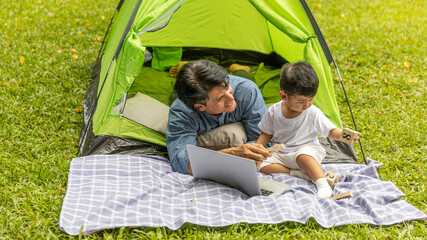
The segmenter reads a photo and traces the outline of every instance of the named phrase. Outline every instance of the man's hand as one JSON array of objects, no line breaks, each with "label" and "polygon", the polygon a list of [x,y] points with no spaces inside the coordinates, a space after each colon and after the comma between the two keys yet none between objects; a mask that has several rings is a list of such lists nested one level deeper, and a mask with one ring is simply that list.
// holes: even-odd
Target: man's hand
[{"label": "man's hand", "polygon": [[221,152],[238,156],[254,160],[257,166],[262,163],[262,161],[271,156],[271,153],[266,150],[262,144],[252,143],[248,143],[250,144],[244,144],[238,147],[224,149],[219,151]]},{"label": "man's hand", "polygon": [[191,164],[189,164],[187,171],[190,175],[193,175],[192,171]]}]

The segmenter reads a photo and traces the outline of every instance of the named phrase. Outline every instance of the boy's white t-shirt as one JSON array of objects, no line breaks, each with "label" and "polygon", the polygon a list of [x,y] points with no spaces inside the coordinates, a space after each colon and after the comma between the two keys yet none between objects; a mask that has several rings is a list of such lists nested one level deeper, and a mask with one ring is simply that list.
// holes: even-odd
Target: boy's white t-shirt
[{"label": "boy's white t-shirt", "polygon": [[302,145],[308,143],[319,143],[318,134],[320,134],[324,137],[328,137],[331,130],[337,128],[323,113],[320,109],[313,105],[304,111],[298,116],[294,118],[285,118],[282,113],[281,107],[283,100],[271,106],[258,125],[262,132],[273,136],[273,145],[282,143],[285,144],[285,149],[281,151],[285,153],[294,152]]}]

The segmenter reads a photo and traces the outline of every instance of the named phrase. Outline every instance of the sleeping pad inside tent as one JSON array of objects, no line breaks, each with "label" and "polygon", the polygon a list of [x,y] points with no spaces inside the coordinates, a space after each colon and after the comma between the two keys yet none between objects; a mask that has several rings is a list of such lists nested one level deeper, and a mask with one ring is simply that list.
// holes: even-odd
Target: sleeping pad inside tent
[{"label": "sleeping pad inside tent", "polygon": [[[129,0],[121,2],[106,37],[106,43],[98,60],[91,66],[92,80],[85,97],[85,110],[84,123],[81,134],[79,152],[83,155],[106,154],[149,154],[167,157],[165,131],[168,118],[168,110],[174,99],[173,88],[175,79],[169,75],[169,69],[180,61],[193,61],[201,59],[212,60],[227,69],[233,63],[250,66],[255,83],[260,89],[267,106],[281,100],[279,94],[279,80],[280,68],[284,63],[302,60],[309,62],[317,73],[320,83],[314,102],[335,125],[342,126],[334,91],[330,65],[333,60],[325,41],[305,1],[229,1],[225,0],[213,1],[194,0],[182,1],[136,1]],[[325,162],[357,163],[356,156],[351,146],[325,138],[320,141],[327,151]]]}]

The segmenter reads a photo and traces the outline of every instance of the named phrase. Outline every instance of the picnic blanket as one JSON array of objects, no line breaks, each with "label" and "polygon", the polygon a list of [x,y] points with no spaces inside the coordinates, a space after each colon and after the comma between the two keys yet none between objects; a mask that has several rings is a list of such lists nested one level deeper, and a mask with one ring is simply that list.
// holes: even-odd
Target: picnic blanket
[{"label": "picnic blanket", "polygon": [[276,224],[288,221],[306,223],[312,217],[322,226],[328,228],[348,224],[361,224],[388,225],[411,220],[427,220],[426,214],[399,198],[405,196],[392,182],[379,180],[376,169],[379,163],[372,160],[369,165],[355,164],[322,164],[324,171],[330,170],[340,174],[340,182],[335,184],[334,195],[350,191],[355,195],[351,198],[336,200],[316,197],[316,188],[312,182],[285,174],[259,175],[289,184],[290,188],[277,197],[256,196],[251,198],[237,190],[208,180],[196,179],[191,176],[173,172],[168,160],[158,157],[142,155],[98,155],[77,158],[73,159],[70,166],[67,189],[60,216],[60,229],[71,235],[78,235],[81,231],[86,234],[105,229],[129,226],[166,227],[175,230],[188,223],[214,227],[231,225],[239,222]]}]

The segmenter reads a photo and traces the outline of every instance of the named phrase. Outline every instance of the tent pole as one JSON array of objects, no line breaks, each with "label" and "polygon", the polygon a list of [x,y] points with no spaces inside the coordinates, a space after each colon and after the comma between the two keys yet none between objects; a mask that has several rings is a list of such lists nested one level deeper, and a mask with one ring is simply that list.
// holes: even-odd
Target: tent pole
[{"label": "tent pole", "polygon": [[[356,131],[358,131],[355,120],[353,113],[348,97],[344,86],[343,81],[338,68],[334,60],[333,59],[333,63],[338,74],[338,76],[340,80],[341,85],[345,96],[347,103],[352,119],[354,126]],[[368,164],[364,152],[361,140],[360,141],[360,137],[359,140],[359,146],[360,146],[363,157],[365,164]]]}]

